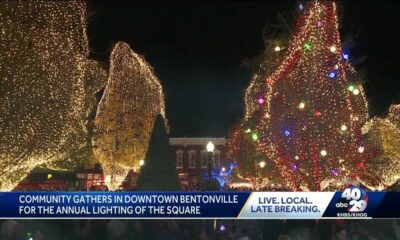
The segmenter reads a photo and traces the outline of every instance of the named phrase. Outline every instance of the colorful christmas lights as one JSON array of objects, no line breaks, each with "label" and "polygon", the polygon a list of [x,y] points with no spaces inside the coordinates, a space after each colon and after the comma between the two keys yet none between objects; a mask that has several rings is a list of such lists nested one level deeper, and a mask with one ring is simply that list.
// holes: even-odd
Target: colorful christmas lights
[{"label": "colorful christmas lights", "polygon": [[[361,128],[368,117],[367,105],[362,86],[355,82],[350,82],[349,79],[357,79],[357,75],[348,61],[344,60],[338,29],[338,22],[336,12],[336,4],[332,2],[311,1],[307,6],[296,24],[298,28],[286,49],[283,60],[276,70],[267,76],[265,80],[264,94],[266,104],[262,107],[252,130],[263,134],[258,140],[258,147],[265,155],[267,159],[271,159],[276,165],[279,172],[292,190],[321,190],[321,183],[333,178],[342,179],[355,175],[362,176],[363,172],[361,168],[354,169],[368,160],[365,155],[358,153],[357,148],[363,141],[361,137]],[[297,166],[297,171],[290,171],[297,160],[294,156],[301,158],[302,164]],[[343,167],[352,171],[331,171]],[[290,124],[290,131],[282,127]],[[347,160],[339,164],[339,159]],[[338,126],[338,122],[347,122]],[[296,131],[296,136],[290,133]],[[304,99],[308,100],[306,105]],[[326,81],[331,79],[336,81]]]}]

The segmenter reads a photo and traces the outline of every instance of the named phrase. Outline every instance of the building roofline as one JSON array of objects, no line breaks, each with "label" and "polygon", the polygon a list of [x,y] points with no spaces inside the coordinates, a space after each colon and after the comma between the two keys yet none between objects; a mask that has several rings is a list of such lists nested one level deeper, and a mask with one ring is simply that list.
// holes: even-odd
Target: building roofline
[{"label": "building roofline", "polygon": [[178,137],[176,138],[169,138],[169,141],[171,145],[204,145],[204,146],[210,141],[214,143],[216,145],[225,145],[227,140],[223,137],[209,137],[211,138],[203,137]]},{"label": "building roofline", "polygon": [[171,137],[168,139],[225,139],[225,137]]}]

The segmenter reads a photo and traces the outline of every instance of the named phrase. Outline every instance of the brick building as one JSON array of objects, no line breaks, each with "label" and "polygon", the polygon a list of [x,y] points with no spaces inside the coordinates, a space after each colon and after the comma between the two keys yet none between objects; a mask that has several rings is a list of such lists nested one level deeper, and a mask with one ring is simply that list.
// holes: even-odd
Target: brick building
[{"label": "brick building", "polygon": [[[191,189],[195,186],[201,178],[208,170],[208,154],[206,146],[210,141],[215,145],[213,161],[213,168],[222,168],[226,162],[226,138],[170,138],[169,140],[174,157],[176,161],[176,165],[182,185]],[[34,171],[21,183],[17,189],[38,189],[40,185],[44,188],[50,187],[54,188],[56,183],[61,186],[67,184],[79,190],[87,190],[95,188],[98,190],[104,189],[108,178],[104,174],[100,164],[95,162],[88,162],[85,166],[72,172],[56,172],[48,169],[44,169],[39,171]],[[135,188],[136,182],[139,172],[131,170],[123,184],[124,189],[130,189]],[[68,175],[67,179],[64,175]]]},{"label": "brick building", "polygon": [[216,168],[221,167],[225,164],[226,160],[226,138],[170,138],[169,140],[176,162],[177,169],[180,176],[182,182],[187,182],[188,185],[195,185],[203,174],[207,172],[208,166],[207,167],[208,154],[206,146],[210,141],[215,145],[213,161],[213,167]]}]

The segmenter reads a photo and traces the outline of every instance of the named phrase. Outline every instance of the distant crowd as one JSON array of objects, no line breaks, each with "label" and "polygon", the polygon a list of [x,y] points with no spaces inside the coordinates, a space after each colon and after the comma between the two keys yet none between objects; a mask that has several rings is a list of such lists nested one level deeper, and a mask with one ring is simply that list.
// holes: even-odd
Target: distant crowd
[{"label": "distant crowd", "polygon": [[87,240],[169,240],[260,240],[337,240],[400,240],[400,221],[394,220],[354,220],[350,221],[328,220],[246,220],[132,220],[113,219],[109,220],[86,220],[0,220],[1,230],[0,240],[68,240],[72,239]]}]

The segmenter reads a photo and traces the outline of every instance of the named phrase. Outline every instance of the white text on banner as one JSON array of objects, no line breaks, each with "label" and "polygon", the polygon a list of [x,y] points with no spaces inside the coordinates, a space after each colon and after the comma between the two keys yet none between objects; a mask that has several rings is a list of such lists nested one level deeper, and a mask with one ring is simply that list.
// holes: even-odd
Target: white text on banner
[{"label": "white text on banner", "polygon": [[323,215],[326,209],[335,193],[333,192],[253,192],[237,218],[291,218],[296,219],[319,218]]}]

